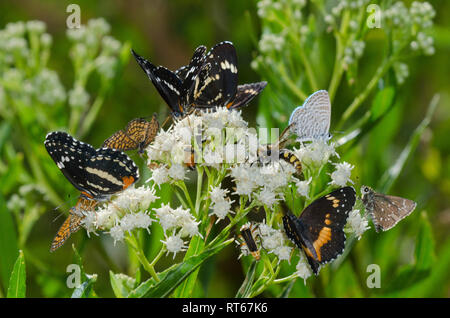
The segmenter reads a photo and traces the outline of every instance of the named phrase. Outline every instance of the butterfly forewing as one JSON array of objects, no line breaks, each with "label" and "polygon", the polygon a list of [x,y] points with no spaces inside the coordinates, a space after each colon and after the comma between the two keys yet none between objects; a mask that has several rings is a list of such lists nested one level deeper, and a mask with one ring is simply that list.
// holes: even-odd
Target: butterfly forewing
[{"label": "butterfly forewing", "polygon": [[198,108],[208,108],[216,106],[226,106],[234,100],[237,92],[238,80],[237,57],[236,51],[232,43],[224,41],[219,43],[212,48],[205,57],[204,64],[210,64],[209,73],[202,79],[197,77],[190,91],[191,96],[188,100],[192,101],[194,106]]},{"label": "butterfly forewing", "polygon": [[292,124],[292,130],[297,136],[299,141],[310,141],[318,139],[329,139],[329,133],[331,114],[331,105],[329,96],[327,91],[321,90],[316,92],[307,98],[302,106],[297,107],[292,113],[289,120],[289,124]]},{"label": "butterfly forewing", "polygon": [[182,92],[182,82],[178,76],[173,72],[162,66],[157,67],[150,62],[144,58],[140,56],[132,49],[132,53],[138,63],[147,75],[152,82],[156,89],[175,115],[179,115],[183,112],[180,104],[180,99]]}]

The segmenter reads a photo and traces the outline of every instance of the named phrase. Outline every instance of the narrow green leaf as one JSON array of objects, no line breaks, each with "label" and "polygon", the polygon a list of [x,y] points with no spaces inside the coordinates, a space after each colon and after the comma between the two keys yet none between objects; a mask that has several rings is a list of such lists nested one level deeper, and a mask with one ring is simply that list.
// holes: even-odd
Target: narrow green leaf
[{"label": "narrow green leaf", "polygon": [[434,241],[432,232],[432,228],[430,223],[425,212],[421,212],[421,227],[418,234],[416,244],[415,252],[416,264],[416,268],[424,270],[430,269],[433,263],[435,258],[434,251]]},{"label": "narrow green leaf", "polygon": [[233,238],[226,241],[206,249],[199,254],[193,256],[182,262],[171,267],[159,275],[160,281],[155,284],[152,278],[143,283],[134,290],[129,293],[129,297],[167,297],[199,266],[208,258],[216,254],[235,240]]},{"label": "narrow green leaf", "polygon": [[128,297],[128,295],[136,286],[136,280],[133,278],[121,273],[115,274],[111,271],[110,272],[110,280],[113,291],[117,298],[124,298]]},{"label": "narrow green leaf", "polygon": [[430,122],[437,106],[439,101],[439,95],[437,94],[433,96],[433,97],[428,107],[427,112],[423,120],[415,130],[408,143],[403,150],[394,165],[384,174],[380,180],[380,184],[377,188],[382,192],[386,193],[398,177],[402,170],[407,160],[416,148],[420,140],[421,135]]},{"label": "narrow green leaf", "polygon": [[8,210],[4,199],[2,194],[0,192],[0,249],[1,253],[0,262],[0,277],[2,285],[5,291],[7,290],[11,272],[19,254],[16,231],[12,215]]},{"label": "narrow green leaf", "polygon": [[79,287],[75,288],[72,294],[71,298],[90,298],[97,297],[93,289],[93,285],[96,281],[97,280],[97,276],[96,274],[90,275],[86,274],[85,276],[87,279],[86,281],[82,283]]},{"label": "narrow green leaf", "polygon": [[[188,278],[184,280],[184,282],[180,284],[174,292],[173,297],[179,298],[183,298],[190,297],[195,286],[195,283],[197,279],[199,270],[200,270],[200,265],[196,270],[191,273]],[[197,254],[204,249],[205,244],[202,238],[195,236],[191,241],[188,249],[185,255],[184,260],[188,259],[188,258]]]},{"label": "narrow green leaf", "polygon": [[257,262],[253,260],[249,267],[245,278],[235,297],[238,298],[244,298],[248,297],[251,290],[252,285],[254,281]]},{"label": "narrow green leaf", "polygon": [[8,298],[25,298],[26,290],[26,275],[24,255],[20,249],[19,255],[16,261],[10,278],[8,290],[7,295]]}]

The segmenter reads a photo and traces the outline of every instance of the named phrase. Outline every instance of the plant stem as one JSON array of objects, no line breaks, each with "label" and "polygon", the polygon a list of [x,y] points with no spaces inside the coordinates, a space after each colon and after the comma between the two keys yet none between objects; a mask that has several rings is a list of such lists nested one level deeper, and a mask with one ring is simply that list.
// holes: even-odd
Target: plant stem
[{"label": "plant stem", "polygon": [[149,263],[142,249],[139,245],[134,235],[130,235],[125,237],[126,240],[133,249],[140,262],[144,268],[153,278],[156,282],[160,281],[159,277],[158,277],[153,265]]},{"label": "plant stem", "polygon": [[341,129],[342,126],[345,122],[357,109],[365,100],[372,91],[378,82],[390,67],[395,60],[395,56],[391,55],[389,58],[385,59],[381,65],[377,69],[374,76],[366,86],[364,90],[357,96],[343,114],[340,122],[338,125],[337,130]]}]

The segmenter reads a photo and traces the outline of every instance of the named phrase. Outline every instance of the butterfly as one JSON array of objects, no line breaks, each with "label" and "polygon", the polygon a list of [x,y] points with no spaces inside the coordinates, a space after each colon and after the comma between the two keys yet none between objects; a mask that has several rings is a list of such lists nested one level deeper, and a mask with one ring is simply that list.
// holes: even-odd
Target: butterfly
[{"label": "butterfly", "polygon": [[292,113],[289,120],[289,125],[292,125],[292,130],[297,136],[297,140],[301,142],[306,141],[311,141],[319,139],[324,140],[329,140],[331,137],[329,133],[331,113],[331,102],[327,91],[323,90],[319,90],[308,97],[302,106],[297,107]]},{"label": "butterfly", "polygon": [[100,201],[105,201],[112,195],[127,188],[139,180],[139,172],[138,168],[132,160],[125,154],[118,150],[107,148],[96,149],[89,144],[79,141],[68,134],[64,132],[57,131],[47,134],[44,144],[49,154],[66,178],[71,182],[74,187],[78,189],[85,198]]},{"label": "butterfly", "polygon": [[347,221],[348,216],[354,205],[356,200],[356,193],[353,187],[343,187],[332,192],[314,201],[304,209],[298,218],[288,210],[284,203],[284,209],[288,211],[283,217],[283,225],[287,236],[291,241],[297,245],[299,249],[303,250],[314,274],[318,274],[320,266],[333,260],[344,252],[346,238],[343,229]]},{"label": "butterfly", "polygon": [[61,247],[70,236],[81,228],[82,222],[85,216],[84,212],[93,211],[98,202],[94,200],[87,199],[81,195],[78,200],[76,205],[69,210],[69,215],[63,224],[62,224],[54,238],[51,245],[50,252],[52,252]]},{"label": "butterfly", "polygon": [[134,57],[150,79],[171,110],[173,117],[179,117],[188,114],[194,109],[213,109],[217,107],[225,107],[233,109],[245,106],[264,89],[267,83],[262,82],[238,85],[237,53],[234,46],[231,42],[225,41],[217,44],[206,54],[206,46],[200,46],[195,50],[189,64],[180,68],[173,72],[162,66],[157,67],[133,51]]},{"label": "butterfly", "polygon": [[362,197],[362,201],[374,224],[377,233],[381,230],[386,231],[393,227],[401,220],[412,213],[416,206],[416,202],[411,200],[395,196],[388,195],[376,192],[368,186],[362,186],[361,189]]},{"label": "butterfly", "polygon": [[253,256],[256,261],[260,260],[260,252],[258,247],[259,237],[256,232],[258,228],[251,223],[247,223],[242,225],[240,229],[240,233],[238,237],[241,241],[236,241],[239,245],[244,256],[249,253]]},{"label": "butterfly", "polygon": [[289,134],[291,126],[290,124],[289,126],[285,128],[279,137],[277,143],[263,145],[258,148],[257,152],[258,162],[263,164],[275,159],[280,159],[292,165],[295,169],[298,176],[302,173],[302,165],[300,160],[291,150],[284,148],[288,142]]},{"label": "butterfly", "polygon": [[107,148],[111,148],[124,151],[137,149],[141,155],[144,151],[144,150],[154,139],[159,129],[159,125],[156,114],[154,114],[151,121],[148,121],[143,118],[138,118],[134,119],[129,122],[124,130],[120,130],[115,133],[107,139],[103,143],[102,147]]}]

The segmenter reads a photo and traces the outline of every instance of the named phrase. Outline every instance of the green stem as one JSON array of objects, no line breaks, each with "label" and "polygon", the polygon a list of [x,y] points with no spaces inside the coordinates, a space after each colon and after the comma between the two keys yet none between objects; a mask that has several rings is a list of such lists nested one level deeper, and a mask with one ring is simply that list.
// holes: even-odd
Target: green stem
[{"label": "green stem", "polygon": [[150,264],[150,265],[154,267],[155,265],[164,254],[164,253],[166,249],[165,250],[165,245],[162,245],[158,253]]},{"label": "green stem", "polygon": [[92,106],[89,110],[85,117],[85,118],[81,124],[80,130],[78,134],[80,138],[84,136],[90,129],[98,115],[99,112],[104,102],[107,91],[108,91],[109,85],[103,83],[99,93],[96,98]]},{"label": "green stem", "polygon": [[149,263],[142,249],[139,245],[136,239],[133,235],[132,235],[124,237],[126,240],[133,249],[139,261],[147,272],[151,275],[156,282],[160,281],[159,277],[158,277],[153,265]]},{"label": "green stem", "polygon": [[377,69],[374,76],[366,86],[364,90],[357,96],[343,114],[340,122],[338,125],[337,130],[341,129],[342,126],[349,118],[358,108],[365,100],[375,87],[379,80],[383,77],[386,72],[391,66],[395,60],[395,56],[391,55],[389,58],[385,59],[381,65]]}]

